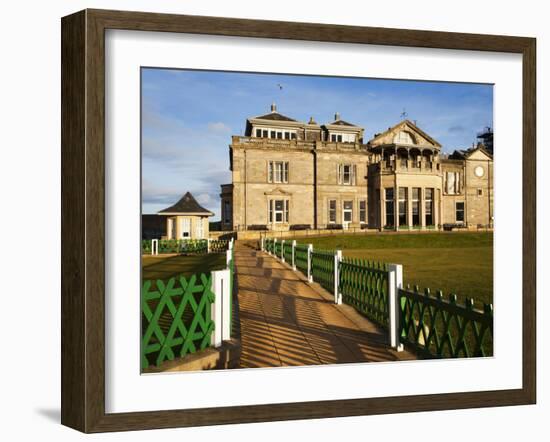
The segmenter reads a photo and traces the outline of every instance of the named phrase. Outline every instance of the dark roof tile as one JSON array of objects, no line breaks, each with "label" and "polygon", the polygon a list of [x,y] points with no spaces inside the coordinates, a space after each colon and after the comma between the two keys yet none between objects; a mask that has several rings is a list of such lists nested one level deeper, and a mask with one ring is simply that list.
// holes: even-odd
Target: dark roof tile
[{"label": "dark roof tile", "polygon": [[177,203],[167,208],[160,211],[159,214],[166,213],[197,213],[212,214],[212,212],[202,207],[195,199],[190,192],[187,192]]},{"label": "dark roof tile", "polygon": [[274,121],[289,121],[293,122],[297,121],[289,117],[283,115],[277,112],[272,112],[261,116],[256,117],[253,119],[258,119]]}]

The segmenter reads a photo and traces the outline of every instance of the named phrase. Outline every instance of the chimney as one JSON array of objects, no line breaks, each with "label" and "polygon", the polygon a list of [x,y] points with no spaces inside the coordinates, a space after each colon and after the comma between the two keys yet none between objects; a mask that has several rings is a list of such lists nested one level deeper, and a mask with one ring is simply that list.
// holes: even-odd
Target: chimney
[{"label": "chimney", "polygon": [[273,102],[271,106],[271,113],[275,113],[277,110],[276,104]]},{"label": "chimney", "polygon": [[334,117],[335,121],[336,121],[340,120],[340,116],[339,112],[336,112]]}]

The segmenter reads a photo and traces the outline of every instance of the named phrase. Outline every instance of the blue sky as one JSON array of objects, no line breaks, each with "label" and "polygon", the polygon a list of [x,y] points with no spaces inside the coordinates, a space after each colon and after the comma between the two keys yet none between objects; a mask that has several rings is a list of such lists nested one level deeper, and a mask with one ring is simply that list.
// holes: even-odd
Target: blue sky
[{"label": "blue sky", "polygon": [[217,214],[211,220],[219,220],[219,202],[220,184],[231,183],[229,167],[229,145],[232,135],[243,135],[247,118],[268,113],[272,102],[276,103],[279,112],[300,121],[308,121],[311,116],[320,124],[333,121],[335,112],[339,112],[342,119],[365,128],[365,140],[399,122],[403,111],[407,111],[407,119],[416,120],[418,126],[442,144],[444,153],[471,146],[478,131],[493,124],[493,89],[491,85],[370,79],[177,70],[144,68],[142,74],[142,213],[154,213],[176,202],[186,191],[190,191],[202,205]]}]

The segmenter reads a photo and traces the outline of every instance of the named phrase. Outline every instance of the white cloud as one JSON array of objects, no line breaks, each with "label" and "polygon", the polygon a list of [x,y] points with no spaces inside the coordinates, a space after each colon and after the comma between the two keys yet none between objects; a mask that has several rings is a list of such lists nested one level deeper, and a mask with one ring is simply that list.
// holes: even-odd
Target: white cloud
[{"label": "white cloud", "polygon": [[222,134],[226,134],[231,132],[231,128],[229,126],[222,122],[209,122],[207,126],[209,131],[215,133]]}]

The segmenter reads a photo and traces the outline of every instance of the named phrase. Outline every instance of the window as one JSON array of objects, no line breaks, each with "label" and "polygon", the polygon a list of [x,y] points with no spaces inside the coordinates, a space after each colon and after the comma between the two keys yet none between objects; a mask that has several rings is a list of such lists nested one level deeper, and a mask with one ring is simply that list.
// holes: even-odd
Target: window
[{"label": "window", "polygon": [[328,205],[329,211],[328,215],[329,223],[336,223],[336,207],[337,203],[336,200],[329,200]]},{"label": "window", "polygon": [[433,208],[433,203],[434,189],[432,188],[426,188],[425,191],[425,225],[430,226],[434,225]]},{"label": "window", "polygon": [[289,200],[269,200],[269,223],[288,223],[289,215]]},{"label": "window", "polygon": [[297,133],[293,132],[291,134],[291,139],[294,139],[292,140],[296,139],[296,134]]},{"label": "window", "polygon": [[343,224],[346,225],[352,222],[353,216],[353,201],[344,201],[343,204]]},{"label": "window", "polygon": [[203,239],[204,237],[204,228],[203,221],[202,219],[198,219],[196,225],[196,238],[199,239]]},{"label": "window", "polygon": [[338,164],[338,184],[349,185],[355,185],[356,181],[356,166],[351,164]]},{"label": "window", "polygon": [[270,138],[276,138],[276,132],[274,131],[270,131]]},{"label": "window", "polygon": [[290,140],[290,132],[284,132],[284,138],[288,140],[289,138]]},{"label": "window", "polygon": [[479,188],[477,190],[477,195],[479,196],[483,196],[483,189]]},{"label": "window", "polygon": [[191,236],[191,220],[188,218],[182,218],[181,221],[181,232],[182,238],[187,238]]},{"label": "window", "polygon": [[283,133],[281,132],[277,132],[277,139],[282,139],[283,137]]},{"label": "window", "polygon": [[394,138],[394,143],[399,144],[415,144],[414,139],[411,133],[406,131],[400,131]]},{"label": "window", "polygon": [[268,138],[268,130],[262,130],[262,137],[267,138]]},{"label": "window", "polygon": [[455,208],[456,208],[455,212],[455,216],[456,222],[464,222],[464,209],[465,205],[464,202],[456,202],[456,204]]},{"label": "window", "polygon": [[260,129],[256,129],[256,137],[261,137],[262,135],[262,130]]},{"label": "window", "polygon": [[223,214],[224,224],[230,224],[231,220],[231,205],[229,200],[225,200],[224,203],[223,210]]},{"label": "window", "polygon": [[386,227],[395,227],[394,198],[394,188],[385,188],[385,195],[386,223]]},{"label": "window", "polygon": [[366,201],[364,200],[360,200],[359,203],[359,219],[360,223],[365,223],[367,222],[366,211]]},{"label": "window", "polygon": [[268,168],[268,182],[279,183],[288,183],[288,176],[289,162],[275,161],[270,161]]},{"label": "window", "polygon": [[420,197],[421,189],[419,188],[412,188],[412,222],[413,226],[419,226],[420,224]]},{"label": "window", "polygon": [[460,194],[460,172],[446,172],[446,193],[451,195]]},{"label": "window", "polygon": [[408,192],[408,188],[400,187],[399,190],[399,226],[408,226],[408,200],[407,196]]}]

